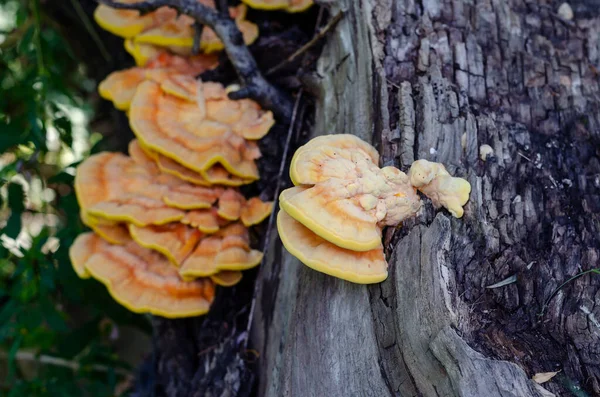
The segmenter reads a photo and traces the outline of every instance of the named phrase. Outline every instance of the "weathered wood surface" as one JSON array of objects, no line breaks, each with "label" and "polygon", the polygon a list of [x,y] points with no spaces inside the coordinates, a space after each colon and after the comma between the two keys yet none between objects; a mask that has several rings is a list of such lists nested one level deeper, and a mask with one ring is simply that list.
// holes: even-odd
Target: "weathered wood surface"
[{"label": "weathered wood surface", "polygon": [[[548,302],[559,285],[579,272],[600,266],[600,164],[598,151],[600,134],[600,16],[592,1],[574,1],[575,20],[562,21],[556,13],[560,2],[512,0],[355,0],[341,0],[332,7],[344,9],[345,17],[324,49],[312,87],[319,85],[315,134],[351,132],[379,145],[386,165],[395,163],[405,169],[417,157],[443,162],[453,174],[468,178],[474,188],[464,218],[457,221],[444,212],[435,213],[429,204],[416,219],[385,239],[390,257],[390,278],[381,284],[366,287],[344,282],[310,270],[291,257],[275,238],[258,282],[260,292],[252,330],[253,346],[261,353],[258,365],[258,396],[415,396],[507,396],[566,395],[570,390],[600,395],[600,277],[589,274],[566,285]],[[563,371],[542,387],[529,380],[535,372]],[[488,143],[495,153],[484,162],[479,157],[479,146]],[[485,288],[514,275],[517,282],[498,288]]]}]

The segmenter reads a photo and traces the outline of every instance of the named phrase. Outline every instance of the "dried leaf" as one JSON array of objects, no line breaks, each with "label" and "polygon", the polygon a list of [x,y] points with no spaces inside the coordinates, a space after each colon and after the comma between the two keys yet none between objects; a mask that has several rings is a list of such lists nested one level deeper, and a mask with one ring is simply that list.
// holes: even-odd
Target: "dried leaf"
[{"label": "dried leaf", "polygon": [[541,384],[549,381],[550,380],[560,372],[560,369],[559,371],[551,372],[536,373],[532,378],[532,380],[539,384]]}]

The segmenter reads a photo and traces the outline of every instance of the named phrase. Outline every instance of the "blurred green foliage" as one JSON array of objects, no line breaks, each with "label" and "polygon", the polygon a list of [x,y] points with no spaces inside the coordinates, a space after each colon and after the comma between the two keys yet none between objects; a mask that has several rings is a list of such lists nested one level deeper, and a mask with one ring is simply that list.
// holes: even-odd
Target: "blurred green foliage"
[{"label": "blurred green foliage", "polygon": [[132,325],[149,333],[149,325],[145,317],[132,314],[115,303],[99,282],[79,279],[72,269],[68,255],[69,248],[75,237],[86,229],[79,220],[79,210],[73,188],[74,165],[92,151],[95,135],[88,132],[88,123],[92,110],[85,100],[95,88],[95,83],[86,78],[84,66],[76,58],[55,23],[40,7],[40,0],[0,0],[0,223],[1,228],[0,263],[0,396],[111,396],[132,370],[115,353],[110,342],[119,326]]}]

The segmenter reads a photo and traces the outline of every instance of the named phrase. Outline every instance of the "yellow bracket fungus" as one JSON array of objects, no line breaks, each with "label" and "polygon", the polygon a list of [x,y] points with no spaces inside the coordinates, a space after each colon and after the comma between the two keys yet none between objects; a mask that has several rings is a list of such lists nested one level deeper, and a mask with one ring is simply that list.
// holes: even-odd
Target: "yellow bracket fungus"
[{"label": "yellow bracket fungus", "polygon": [[154,174],[128,157],[117,153],[100,153],[85,160],[77,169],[75,180],[75,189],[82,211],[97,218],[102,218],[118,222],[127,222],[142,226],[151,224],[158,225],[181,220],[185,216],[186,210],[208,208],[216,201],[221,193],[219,189],[206,188],[188,184],[176,178],[162,174]]},{"label": "yellow bracket fungus", "polygon": [[[136,34],[133,40],[137,43],[150,44],[163,47],[176,47],[180,49],[179,53],[187,51],[186,55],[190,55],[193,44],[194,32],[193,26],[194,19],[186,15],[179,15],[153,27],[142,31]],[[248,45],[254,42],[258,36],[258,29],[257,25],[246,20],[247,7],[243,4],[229,9],[230,17],[234,19],[243,37],[245,45]],[[223,45],[213,30],[204,26],[200,40],[200,50],[205,53],[210,53],[223,50]]]},{"label": "yellow bracket fungus", "polygon": [[73,266],[77,273],[86,276],[91,276],[104,284],[115,300],[133,312],[154,314],[170,318],[195,316],[207,313],[215,296],[215,284],[210,278],[203,278],[185,282],[169,261],[157,252],[141,247],[131,240],[123,245],[114,245],[109,243],[92,233],[84,233],[77,237],[70,249],[70,256]]},{"label": "yellow bracket fungus", "polygon": [[443,165],[422,160],[415,162],[408,175],[394,167],[378,168],[379,156],[376,149],[353,135],[341,134],[315,138],[297,150],[292,159],[290,167],[290,177],[296,186],[283,191],[279,198],[281,210],[278,216],[278,229],[285,248],[311,268],[344,279],[358,283],[370,283],[382,281],[387,275],[387,265],[384,258],[381,240],[382,228],[386,226],[396,226],[404,220],[415,215],[421,207],[421,202],[417,189],[432,199],[434,205],[446,207],[456,218],[463,215],[463,205],[469,200],[470,184],[463,179],[450,176]]},{"label": "yellow bracket fungus", "polygon": [[411,184],[414,186],[426,196],[431,199],[436,208],[443,206],[454,216],[458,218],[462,217],[464,212],[463,207],[468,200],[471,189],[470,184],[465,180],[461,178],[452,177],[442,164],[430,162],[426,160],[417,160],[412,165],[408,174]]},{"label": "yellow bracket fungus", "polygon": [[312,6],[314,2],[313,0],[241,0],[246,4],[251,7],[256,9],[269,10],[280,10],[288,12],[293,13],[301,12],[306,10]]},{"label": "yellow bracket fungus", "polygon": [[[143,59],[148,57],[144,52],[148,53],[152,51],[148,48],[137,47],[138,44],[165,47],[181,55],[191,55],[194,37],[194,19],[186,15],[178,15],[174,9],[167,7],[163,7],[141,16],[139,11],[114,9],[101,3],[95,10],[94,19],[104,29],[116,35],[129,40],[125,45],[127,50],[143,65]],[[231,7],[229,11],[230,17],[234,19],[243,37],[244,43],[248,45],[254,42],[258,36],[258,28],[256,24],[246,20],[247,5],[241,4],[236,7]],[[200,50],[205,53],[209,53],[222,50],[223,44],[212,29],[205,27],[200,38]],[[204,4],[214,8],[214,1],[199,0]],[[140,0],[130,0],[125,2],[137,2]]]},{"label": "yellow bracket fungus", "polygon": [[[146,30],[170,20],[176,18],[177,12],[173,9],[166,7],[162,7],[155,11],[142,16],[139,11],[133,10],[123,10],[115,9],[105,5],[99,4],[94,13],[94,18],[100,27],[118,36],[126,38],[132,38]],[[141,0],[123,0],[122,3],[135,3]]]},{"label": "yellow bracket fungus", "polygon": [[304,226],[282,210],[277,214],[277,225],[282,242],[288,251],[306,265],[313,269],[338,278],[361,284],[381,282],[387,278],[387,265],[380,241],[380,246],[368,251],[357,252],[342,248],[320,237]]},{"label": "yellow bracket fungus", "polygon": [[98,92],[104,98],[113,102],[116,108],[120,110],[128,110],[135,93],[138,87],[143,81],[148,80],[154,81],[158,83],[169,82],[169,76],[173,74],[195,76],[207,70],[212,69],[218,65],[218,60],[216,56],[202,54],[195,57],[185,58],[163,52],[158,55],[144,67],[135,67],[120,71],[113,72],[98,85]]},{"label": "yellow bracket fungus", "polygon": [[190,169],[199,173],[206,179],[211,168],[218,164],[224,168],[231,174],[248,181],[258,179],[258,172],[254,160],[261,155],[257,145],[243,136],[244,125],[250,126],[253,139],[258,139],[266,134],[274,122],[272,112],[264,112],[255,104],[249,100],[235,101],[228,99],[223,87],[217,83],[202,83],[188,76],[172,76],[168,81],[161,84],[147,80],[139,85],[130,108],[130,125],[143,147],[159,153]]},{"label": "yellow bracket fungus", "polygon": [[203,238],[194,250],[183,262],[179,270],[180,275],[185,278],[210,276],[221,271],[234,271],[246,270],[259,265],[263,256],[261,252],[250,248],[248,229],[241,224],[235,223],[225,227],[214,234]]}]

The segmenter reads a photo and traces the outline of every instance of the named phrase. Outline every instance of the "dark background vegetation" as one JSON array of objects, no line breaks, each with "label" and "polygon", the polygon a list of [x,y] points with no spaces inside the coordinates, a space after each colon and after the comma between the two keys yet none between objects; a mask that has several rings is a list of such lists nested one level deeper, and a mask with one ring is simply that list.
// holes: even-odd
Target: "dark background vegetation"
[{"label": "dark background vegetation", "polygon": [[[96,4],[93,0],[0,0],[0,228],[0,396],[105,396],[130,394],[135,388],[135,395],[149,395],[161,387],[155,368],[157,358],[151,352],[153,347],[169,354],[187,354],[194,363],[202,352],[219,344],[231,350],[222,354],[225,362],[238,352],[238,346],[231,344],[245,328],[252,297],[254,272],[249,272],[238,287],[220,291],[211,314],[197,319],[169,320],[131,313],[114,302],[102,284],[95,281],[78,279],[71,267],[67,252],[74,238],[86,229],[79,219],[79,210],[73,188],[75,166],[89,155],[104,150],[125,151],[132,137],[126,116],[98,96],[95,86],[111,72],[135,65],[124,49],[122,39],[100,30],[91,17]],[[300,17],[278,12],[261,12],[250,10],[248,18],[259,25],[261,36],[251,48],[263,72],[278,64],[312,37],[318,12],[317,7]],[[272,200],[287,128],[278,125],[261,144],[263,155],[259,165],[264,180],[244,190]],[[270,76],[270,80],[292,93],[300,88],[303,69],[311,69],[319,47]],[[191,372],[188,387],[202,388],[221,376],[227,367],[226,362],[209,374]],[[235,81],[235,73],[223,56],[221,67],[201,77],[226,83]],[[264,227],[254,232],[255,243],[260,244]],[[252,375],[248,371],[246,393],[252,393]],[[153,326],[156,333],[172,336],[155,339],[151,346]],[[310,104],[304,101],[303,115]],[[247,352],[248,362],[252,361],[251,352]]]}]

